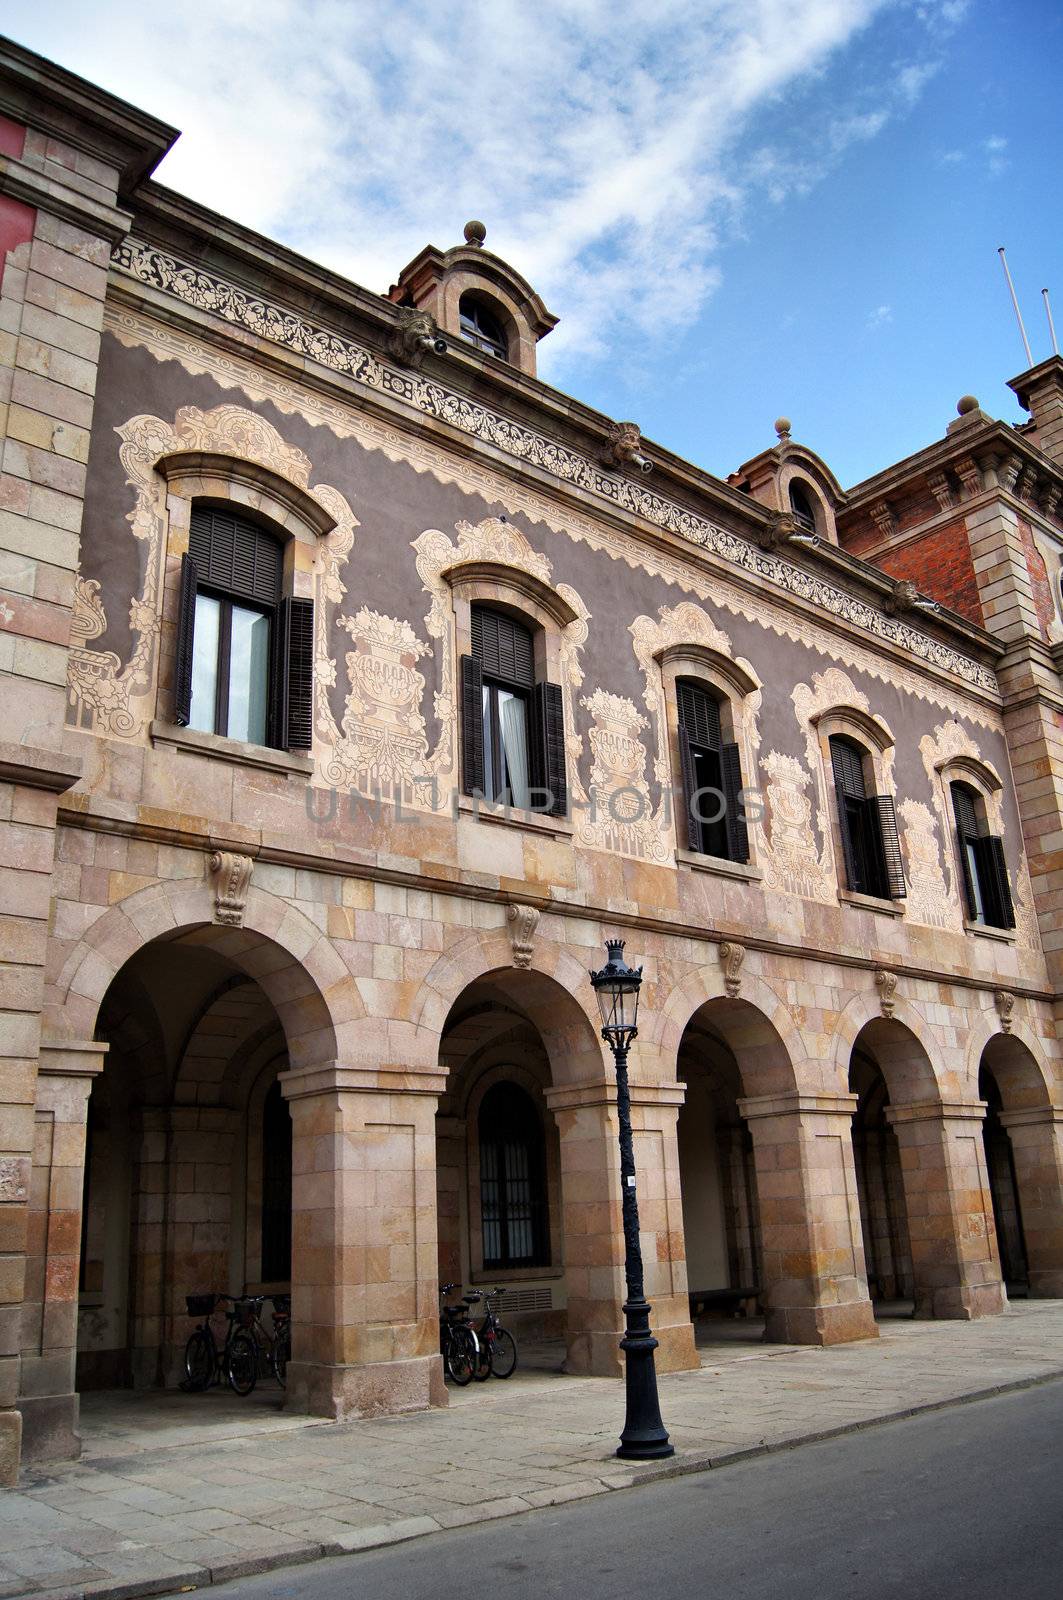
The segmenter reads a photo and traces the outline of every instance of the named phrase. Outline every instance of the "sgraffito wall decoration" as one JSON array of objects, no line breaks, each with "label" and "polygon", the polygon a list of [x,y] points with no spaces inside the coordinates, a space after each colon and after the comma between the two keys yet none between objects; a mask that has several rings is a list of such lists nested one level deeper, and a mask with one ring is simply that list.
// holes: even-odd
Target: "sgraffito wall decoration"
[{"label": "sgraffito wall decoration", "polygon": [[[138,414],[117,430],[121,442],[119,456],[135,501],[127,518],[133,538],[145,545],[142,588],[130,601],[129,620],[134,649],[124,663],[115,651],[94,649],[92,642],[106,632],[107,620],[98,580],[80,575],[76,583],[68,673],[69,717],[76,726],[124,738],[144,738],[156,710],[167,531],[167,482],[156,466],[166,457],[188,450],[235,458],[264,467],[310,495],[328,511],[336,526],[320,542],[320,595],[342,594],[337,572],[350,551],[358,522],[344,497],[329,486],[310,487],[311,462],[301,450],[287,443],[271,424],[256,413],[235,405],[222,405],[205,412],[194,406],[179,408],[172,423],[154,415]],[[323,684],[329,673],[324,605],[319,604],[317,630],[318,671]]]},{"label": "sgraffito wall decoration", "polygon": [[[919,743],[920,754],[934,798],[934,803],[942,828],[942,836],[949,841],[955,837],[955,823],[949,784],[953,778],[972,778],[983,798],[989,831],[1004,840],[1007,858],[1018,863],[1009,870],[1016,925],[1015,936],[1020,947],[1033,951],[1041,950],[1041,943],[1027,858],[1021,841],[1008,840],[1004,813],[1002,780],[993,765],[984,758],[979,747],[956,718],[936,726],[932,733],[924,735]],[[945,851],[949,882],[948,901],[953,927],[962,927],[965,914],[962,883],[955,862],[955,850]]]},{"label": "sgraffito wall decoration", "polygon": [[559,595],[575,618],[559,628],[559,654],[570,793],[575,802],[584,807],[589,799],[578,773],[584,742],[576,730],[575,701],[583,682],[582,651],[587,639],[589,611],[572,586],[553,583],[551,562],[533,547],[522,532],[501,517],[489,517],[476,524],[461,520],[455,527],[456,542],[440,529],[426,529],[412,541],[418,574],[430,600],[424,628],[439,645],[439,684],[434,704],[441,731],[438,748],[425,762],[419,802],[426,809],[448,809],[453,799],[443,780],[453,787],[457,781],[457,715],[456,692],[458,649],[452,587],[446,576],[478,563],[489,563],[527,574]]},{"label": "sgraffito wall decoration", "polygon": [[579,702],[593,717],[588,736],[593,757],[590,785],[590,809],[579,814],[577,840],[583,846],[660,863],[672,856],[662,825],[661,808],[654,810],[646,774],[647,750],[639,735],[650,725],[631,700],[599,689]]},{"label": "sgraffito wall decoration", "polygon": [[928,805],[906,798],[896,807],[901,824],[901,841],[908,883],[908,895],[904,913],[908,920],[926,926],[945,929],[957,926],[956,909],[950,897],[942,867],[939,839],[939,821]]}]

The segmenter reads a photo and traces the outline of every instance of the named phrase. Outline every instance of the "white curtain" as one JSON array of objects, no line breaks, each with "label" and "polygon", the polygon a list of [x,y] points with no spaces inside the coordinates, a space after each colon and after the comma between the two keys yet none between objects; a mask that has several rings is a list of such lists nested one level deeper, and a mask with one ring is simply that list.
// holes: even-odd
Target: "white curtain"
[{"label": "white curtain", "polygon": [[524,808],[530,808],[527,724],[526,704],[519,696],[500,694],[500,712],[501,734],[508,769],[512,805]]}]

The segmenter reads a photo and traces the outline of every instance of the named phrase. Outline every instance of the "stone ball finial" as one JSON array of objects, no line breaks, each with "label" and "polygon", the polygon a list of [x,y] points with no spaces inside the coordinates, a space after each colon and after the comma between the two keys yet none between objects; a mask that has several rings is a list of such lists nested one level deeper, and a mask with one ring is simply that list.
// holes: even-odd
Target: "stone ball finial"
[{"label": "stone ball finial", "polygon": [[791,422],[789,418],[782,416],[776,419],[774,426],[776,432],[780,440],[789,438],[791,430]]},{"label": "stone ball finial", "polygon": [[475,247],[482,247],[486,237],[486,227],[484,223],[475,219],[467,222],[464,228],[464,238],[469,245]]},{"label": "stone ball finial", "polygon": [[967,394],[961,397],[958,402],[956,407],[958,415],[963,416],[979,409],[979,401],[975,396]]}]

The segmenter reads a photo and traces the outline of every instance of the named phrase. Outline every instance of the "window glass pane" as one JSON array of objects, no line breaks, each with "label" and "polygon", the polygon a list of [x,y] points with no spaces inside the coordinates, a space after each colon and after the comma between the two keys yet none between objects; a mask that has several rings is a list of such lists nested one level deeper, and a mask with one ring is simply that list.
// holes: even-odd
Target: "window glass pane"
[{"label": "window glass pane", "polygon": [[499,689],[498,696],[502,743],[512,804],[527,809],[530,805],[527,724],[527,712],[524,700],[508,691]]},{"label": "window glass pane", "polygon": [[963,848],[966,854],[972,891],[975,904],[973,920],[984,923],[986,919],[977,848],[973,838],[965,836],[963,840]]},{"label": "window glass pane", "polygon": [[192,688],[189,724],[191,728],[212,733],[216,731],[216,701],[221,602],[209,595],[196,594],[193,647]]},{"label": "window glass pane", "polygon": [[265,745],[267,726],[269,673],[269,620],[267,616],[234,604],[232,608],[229,691],[228,737]]}]

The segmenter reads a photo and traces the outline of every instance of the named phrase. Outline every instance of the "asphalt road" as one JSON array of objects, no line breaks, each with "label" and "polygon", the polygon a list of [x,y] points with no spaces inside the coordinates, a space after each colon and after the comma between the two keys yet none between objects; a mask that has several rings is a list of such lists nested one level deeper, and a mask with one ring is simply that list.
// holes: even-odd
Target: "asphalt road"
[{"label": "asphalt road", "polygon": [[904,1595],[911,1600],[1063,1600],[1063,1379],[1004,1397],[968,1404],[748,1462],[364,1553],[231,1583],[214,1591],[221,1600],[417,1600],[431,1596],[551,1600],[670,1600],[690,1596],[750,1600],[867,1600]]}]

